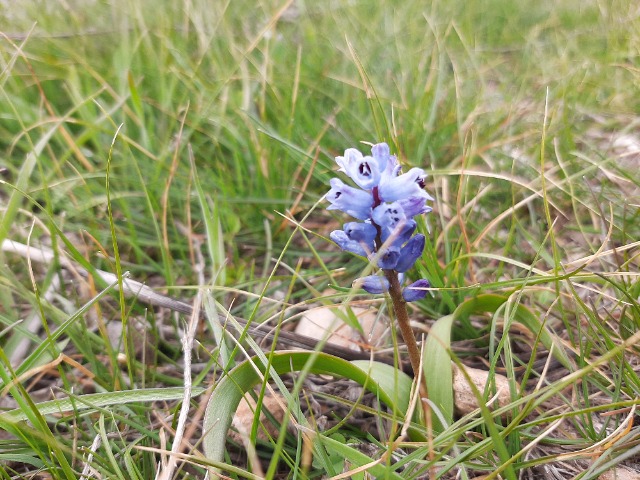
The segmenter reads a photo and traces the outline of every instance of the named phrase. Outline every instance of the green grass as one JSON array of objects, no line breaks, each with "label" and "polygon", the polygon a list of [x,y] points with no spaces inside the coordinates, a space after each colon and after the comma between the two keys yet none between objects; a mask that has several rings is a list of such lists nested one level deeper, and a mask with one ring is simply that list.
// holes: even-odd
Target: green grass
[{"label": "green grass", "polygon": [[[29,261],[7,248],[0,253],[0,407],[11,413],[0,413],[0,478],[27,478],[44,469],[55,479],[87,478],[91,468],[102,478],[154,478],[179,426],[185,358],[181,343],[188,320],[118,294],[123,276],[100,280],[97,270],[122,274],[189,302],[200,292],[208,320],[195,328],[190,419],[174,477],[203,476],[208,462],[224,461],[236,479],[262,474],[283,478],[315,478],[383,459],[369,472],[374,476],[472,478],[486,473],[491,478],[594,478],[620,464],[638,470],[638,427],[630,426],[640,394],[637,339],[640,328],[640,175],[639,96],[640,20],[633,0],[512,2],[504,0],[418,2],[276,1],[183,2],[119,1],[27,1],[0,11],[0,239],[52,249],[53,258]],[[446,358],[510,377],[510,404],[440,419],[429,448],[424,420],[415,417],[411,435],[399,437],[403,423],[397,402],[379,417],[375,432],[366,434],[345,422],[332,431],[314,433],[301,377],[292,380],[266,368],[279,356],[253,342],[216,344],[223,332],[215,312],[278,324],[312,305],[350,304],[362,298],[344,288],[366,268],[361,260],[341,253],[327,238],[347,217],[328,213],[319,201],[336,169],[332,158],[362,141],[387,141],[405,164],[430,171],[428,190],[437,200],[419,228],[428,235],[426,251],[412,275],[429,278],[435,290],[412,311],[417,324],[439,323],[438,334],[450,335],[455,354],[444,343],[432,342],[425,362]],[[260,402],[271,387],[283,394],[296,431],[286,430],[252,450],[229,446],[226,458],[204,460],[200,429],[207,389],[250,355],[259,354]],[[345,411],[372,408],[323,392],[314,402],[338,402]],[[64,411],[46,409],[53,397],[65,397]],[[447,405],[453,392],[444,389],[433,395]],[[493,381],[476,393],[492,397]],[[248,436],[254,441],[259,427],[257,419]],[[387,313],[384,300],[369,303]],[[302,377],[318,369],[304,364]]]}]

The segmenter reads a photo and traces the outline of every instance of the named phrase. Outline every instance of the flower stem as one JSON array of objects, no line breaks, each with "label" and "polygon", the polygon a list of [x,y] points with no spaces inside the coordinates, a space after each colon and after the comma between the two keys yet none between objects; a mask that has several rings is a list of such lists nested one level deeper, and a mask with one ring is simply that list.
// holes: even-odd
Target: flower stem
[{"label": "flower stem", "polygon": [[[427,439],[429,450],[429,459],[433,466],[434,456],[434,450],[432,430],[432,413],[428,401],[428,391],[426,382],[426,378],[421,368],[421,354],[413,331],[410,324],[410,321],[405,301],[402,294],[402,288],[400,284],[397,271],[391,270],[383,270],[386,278],[389,283],[389,291],[392,301],[394,313],[396,319],[402,336],[407,348],[413,372],[419,383],[420,404],[423,410],[425,422],[427,429]],[[432,465],[429,472],[429,478],[435,478],[435,470]]]},{"label": "flower stem", "polygon": [[[384,270],[385,276],[389,282],[389,291],[392,301],[394,313],[404,341],[407,347],[412,369],[415,377],[420,379],[421,384],[424,384],[424,377],[420,369],[421,359],[420,351],[415,336],[411,327],[405,300],[402,295],[402,288],[399,282],[397,271],[389,270]],[[424,386],[426,392],[426,383]]]}]

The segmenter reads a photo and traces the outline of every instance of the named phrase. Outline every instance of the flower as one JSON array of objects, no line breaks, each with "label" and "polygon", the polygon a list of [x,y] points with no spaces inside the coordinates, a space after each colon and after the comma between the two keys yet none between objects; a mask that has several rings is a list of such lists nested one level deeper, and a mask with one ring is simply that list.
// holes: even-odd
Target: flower
[{"label": "flower", "polygon": [[430,286],[430,282],[426,279],[420,279],[410,285],[403,290],[403,297],[406,302],[411,302],[423,299],[426,296],[427,290]]},{"label": "flower", "polygon": [[368,253],[364,245],[357,241],[351,240],[345,232],[341,230],[338,230],[331,232],[330,237],[342,250],[348,251],[357,255],[365,256],[365,257],[369,255],[374,248],[370,248]]},{"label": "flower", "polygon": [[381,276],[373,275],[363,277],[355,280],[353,284],[354,287],[362,288],[369,293],[375,294],[379,294],[388,291],[389,287],[389,283],[387,279]]},{"label": "flower", "polygon": [[376,254],[375,257],[377,261],[376,262],[378,267],[385,270],[394,270],[397,264],[400,259],[401,251],[399,248],[392,245],[393,246],[382,246]]},{"label": "flower", "polygon": [[361,241],[373,245],[377,234],[377,230],[373,225],[366,223],[353,222],[349,222],[343,226],[344,231],[349,238],[356,241]]},{"label": "flower", "polygon": [[[331,204],[327,209],[342,211],[361,221],[345,223],[342,230],[333,231],[329,236],[341,249],[366,257],[383,271],[394,271],[401,276],[413,266],[424,250],[426,240],[423,234],[414,235],[417,223],[412,218],[429,212],[433,209],[426,203],[434,199],[424,190],[426,175],[423,169],[413,168],[403,174],[396,156],[390,154],[389,146],[384,142],[372,146],[370,157],[353,148],[346,149],[343,156],[336,157],[336,162],[340,167],[338,171],[345,173],[359,188],[349,186],[337,178],[330,179],[331,190],[324,196]],[[383,293],[389,290],[389,282],[384,276],[372,275],[355,280],[354,284],[370,293]],[[403,298],[408,302],[424,298],[429,282],[422,278],[403,290]]]},{"label": "flower", "polygon": [[389,204],[385,203],[379,205],[372,210],[372,219],[379,227],[394,229],[400,224],[406,222],[406,217],[404,209],[398,202],[390,203]]},{"label": "flower", "polygon": [[330,237],[340,248],[362,256],[367,256],[374,251],[374,244],[377,232],[376,228],[372,224],[351,222],[344,225],[344,230],[338,230],[331,232]]},{"label": "flower", "polygon": [[379,194],[382,200],[388,202],[393,202],[401,199],[405,199],[411,197],[423,197],[428,199],[432,199],[423,189],[426,176],[421,168],[413,168],[408,172],[398,176],[385,176],[383,182],[380,182],[379,189]]},{"label": "flower", "polygon": [[364,157],[361,152],[354,148],[346,149],[344,157],[336,157],[336,161],[341,168],[338,170],[344,172],[359,186],[364,189],[370,189],[378,185],[380,178],[380,173],[379,162],[374,158],[369,156]]},{"label": "flower", "polygon": [[391,242],[392,244],[401,246],[409,240],[417,228],[417,223],[412,219],[410,219],[392,229],[390,228],[381,229],[381,239],[383,243]]},{"label": "flower", "polygon": [[421,256],[425,246],[425,235],[419,234],[409,239],[410,240],[400,249],[399,259],[394,268],[398,272],[403,273],[412,268],[418,258]]},{"label": "flower", "polygon": [[374,202],[373,197],[370,193],[345,185],[341,180],[335,178],[330,180],[331,189],[326,196],[327,200],[332,204],[327,210],[338,209],[358,219],[363,220],[368,219],[371,214],[371,208]]}]

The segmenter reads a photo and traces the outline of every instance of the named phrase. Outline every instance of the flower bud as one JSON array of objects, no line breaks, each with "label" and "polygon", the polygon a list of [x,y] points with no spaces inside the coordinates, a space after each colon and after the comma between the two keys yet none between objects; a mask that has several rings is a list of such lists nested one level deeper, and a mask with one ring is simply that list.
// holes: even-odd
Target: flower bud
[{"label": "flower bud", "polygon": [[361,288],[369,293],[374,294],[379,294],[387,292],[389,289],[389,282],[385,277],[373,275],[368,276],[357,279],[353,282],[353,286],[357,288]]},{"label": "flower bud", "polygon": [[371,253],[372,248],[370,246],[368,252],[366,249],[367,245],[363,243],[355,241],[350,239],[344,231],[340,230],[337,230],[330,233],[331,240],[335,242],[342,250],[348,251],[357,255],[365,256],[365,257]]},{"label": "flower bud", "polygon": [[425,246],[425,235],[419,234],[410,239],[400,251],[400,256],[394,269],[399,272],[405,272],[409,269],[412,268],[416,260],[421,256]]},{"label": "flower bud", "polygon": [[350,239],[355,241],[362,242],[373,245],[377,234],[376,228],[372,225],[367,223],[353,222],[345,223],[343,227],[345,233]]},{"label": "flower bud", "polygon": [[412,302],[423,299],[427,293],[427,289],[430,288],[430,284],[428,280],[424,279],[420,279],[405,288],[402,293],[403,297],[406,302]]},{"label": "flower bud", "polygon": [[382,269],[389,270],[395,269],[397,263],[400,256],[400,250],[398,247],[391,246],[387,247],[383,247],[376,256],[377,258],[377,266]]}]

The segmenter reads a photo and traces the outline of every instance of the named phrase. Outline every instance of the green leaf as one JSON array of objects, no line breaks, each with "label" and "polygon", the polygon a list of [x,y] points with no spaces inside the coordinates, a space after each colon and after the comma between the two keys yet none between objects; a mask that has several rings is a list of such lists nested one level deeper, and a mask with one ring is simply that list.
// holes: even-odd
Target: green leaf
[{"label": "green leaf", "polygon": [[[270,357],[272,370],[271,376],[302,370],[311,362],[310,373],[327,374],[351,379],[378,396],[381,401],[391,408],[396,415],[401,417],[405,415],[408,407],[412,380],[409,376],[389,365],[376,362],[361,361],[351,362],[320,352],[285,351],[272,354]],[[242,396],[259,383],[266,367],[255,357],[245,361],[233,369],[218,384],[211,396],[205,413],[203,445],[205,456],[214,463],[222,462],[228,430]]]},{"label": "green leaf", "polygon": [[0,454],[0,463],[9,462],[16,462],[30,465],[35,467],[39,469],[45,468],[45,464],[39,459],[29,455],[20,454],[12,453],[7,454]]},{"label": "green leaf", "polygon": [[137,115],[141,121],[142,124],[144,124],[144,111],[142,101],[135,83],[135,80],[131,71],[127,72],[127,81],[129,88],[131,96],[131,100]]},{"label": "green leaf", "polygon": [[[346,460],[351,464],[349,468],[353,469],[370,464],[375,461],[365,454],[351,447],[344,443],[329,437],[322,435],[316,435],[315,440],[322,444],[329,452],[336,453]],[[402,480],[403,477],[394,471],[392,466],[384,463],[375,463],[366,469],[367,473],[372,477],[389,479]],[[348,478],[356,478],[355,476]]]},{"label": "green leaf", "polygon": [[217,201],[212,201],[209,204],[209,199],[205,193],[196,169],[195,161],[191,157],[191,165],[193,173],[193,179],[205,226],[208,252],[211,263],[210,269],[212,278],[216,279],[216,283],[220,285],[224,285],[226,281],[226,254],[224,242],[220,208]]},{"label": "green leaf", "polygon": [[[37,164],[38,157],[47,146],[51,138],[60,127],[64,120],[61,119],[50,127],[34,147],[32,151],[27,154],[18,174],[15,185],[8,185],[14,189],[5,205],[3,215],[0,221],[0,244],[2,244],[4,239],[7,238],[19,209],[28,187],[30,178],[33,171]],[[7,183],[0,180],[0,186]]]},{"label": "green leaf", "polygon": [[[452,424],[453,418],[454,401],[453,394],[453,374],[450,353],[451,332],[454,316],[449,315],[438,319],[431,328],[426,343],[423,355],[423,368],[426,380],[429,398],[437,407],[448,424]],[[440,420],[434,415],[433,422],[434,429],[438,432],[442,431],[446,426],[441,424]]]},{"label": "green leaf", "polygon": [[[93,409],[115,405],[136,402],[151,402],[183,399],[184,390],[181,386],[171,388],[152,388],[80,395],[38,403],[34,405],[41,416],[56,413]],[[5,421],[12,423],[26,420],[29,418],[20,408],[0,413],[0,422]],[[201,388],[192,388],[192,397],[198,396],[205,391]]]}]

